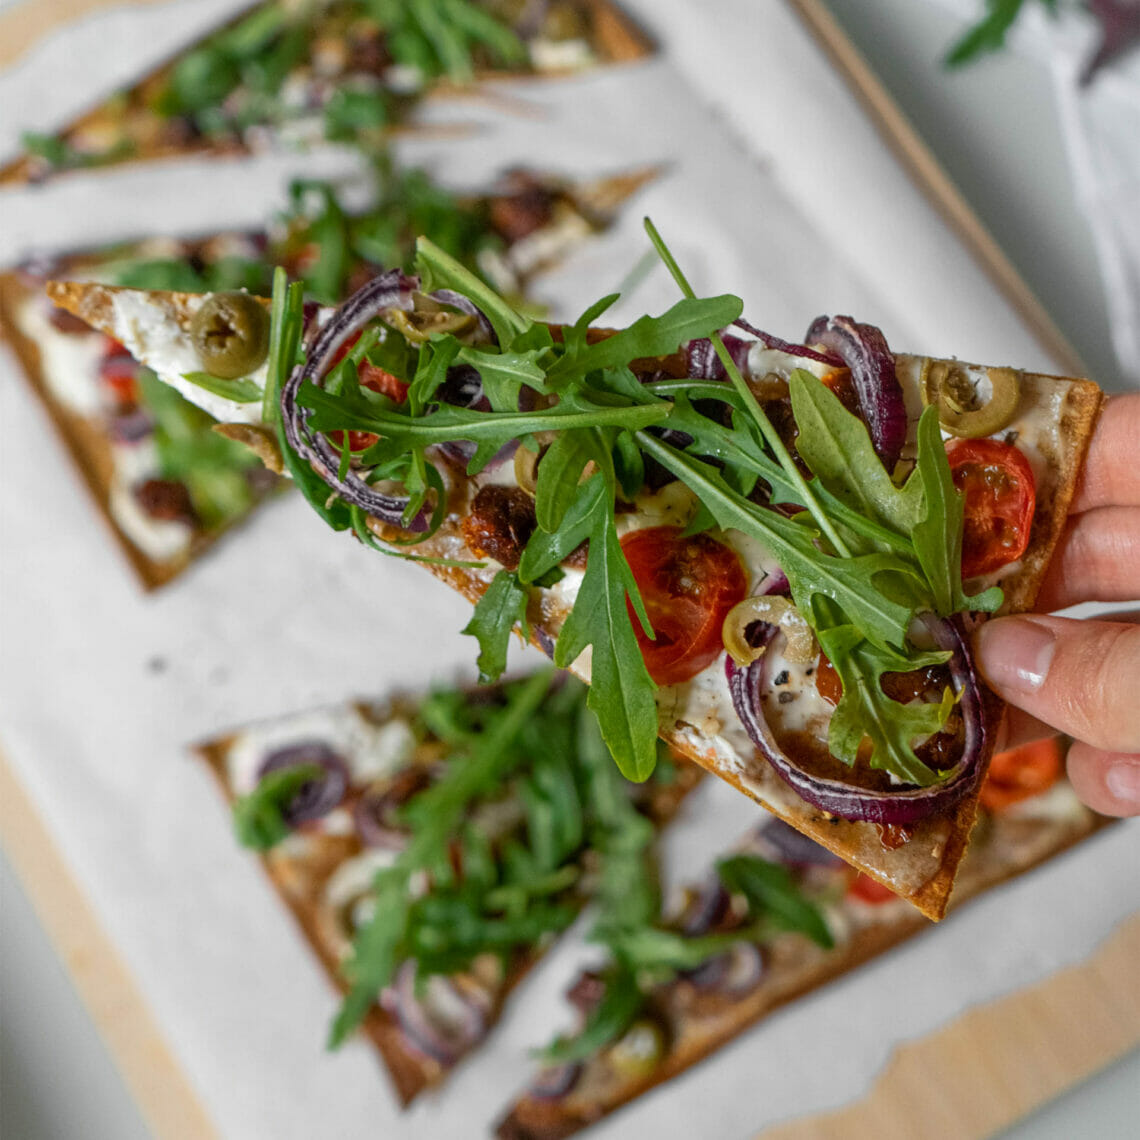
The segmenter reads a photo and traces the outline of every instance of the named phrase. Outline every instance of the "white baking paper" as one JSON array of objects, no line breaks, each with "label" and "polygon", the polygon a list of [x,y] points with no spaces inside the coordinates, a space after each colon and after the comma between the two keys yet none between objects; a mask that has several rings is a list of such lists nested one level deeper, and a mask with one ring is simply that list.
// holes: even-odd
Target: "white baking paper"
[{"label": "white baking paper", "polygon": [[[466,603],[418,570],[330,533],[296,496],[271,503],[169,589],[144,597],[96,514],[47,420],[5,356],[0,363],[0,740],[139,985],[221,1135],[234,1140],[465,1138],[482,1135],[531,1072],[527,1052],[569,1021],[559,993],[591,951],[572,934],[515,994],[500,1028],[445,1089],[400,1115],[371,1048],[358,1041],[329,1056],[322,1044],[336,998],[253,859],[235,846],[218,793],[186,744],[259,717],[474,673]],[[433,105],[431,117],[480,124],[468,140],[408,143],[404,153],[457,185],[473,185],[505,165],[523,162],[585,175],[663,161],[668,169],[634,204],[618,227],[541,283],[556,316],[571,316],[624,281],[647,250],[639,215],[651,213],[700,291],[739,291],[753,322],[793,338],[820,312],[848,312],[882,325],[893,345],[1035,366],[1048,360],[895,164],[809,37],[781,3],[723,3],[714,36],[703,6],[640,0],[631,5],[665,46],[664,59],[564,83],[503,88],[527,112],[508,119],[489,102]],[[896,1044],[931,1031],[965,1009],[1086,957],[1139,902],[1140,827],[1125,824],[1048,867],[988,896],[942,927],[773,1017],[718,1056],[594,1130],[593,1136],[748,1137],[769,1122],[830,1107],[863,1094]],[[0,198],[2,254],[124,236],[133,228],[252,224],[275,198],[283,163],[191,163],[71,178]],[[3,139],[52,122],[42,105],[61,115],[164,54],[202,20],[203,5],[186,1],[157,8],[124,8],[90,19],[47,42],[0,79]],[[755,808],[724,785],[708,784],[675,827],[666,852],[671,875],[689,874],[753,820]],[[625,317],[675,300],[672,282],[657,268],[621,304]],[[843,194],[830,186],[815,130],[840,123]],[[238,5],[211,2],[214,15]]]}]

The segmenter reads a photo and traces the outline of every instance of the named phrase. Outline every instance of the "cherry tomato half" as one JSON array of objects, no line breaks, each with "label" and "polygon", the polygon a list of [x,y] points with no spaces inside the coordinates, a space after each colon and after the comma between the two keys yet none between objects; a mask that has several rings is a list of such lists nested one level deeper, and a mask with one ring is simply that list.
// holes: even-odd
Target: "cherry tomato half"
[{"label": "cherry tomato half", "polygon": [[[357,365],[357,372],[360,385],[387,396],[398,404],[406,399],[408,384],[385,370],[364,359]],[[379,437],[368,431],[349,430],[349,449],[354,452],[362,451],[374,444]],[[344,359],[362,335],[358,333],[351,337],[337,351],[329,368],[334,367]],[[343,434],[340,430],[328,433],[330,440],[338,447],[342,446]]]},{"label": "cherry tomato half", "polygon": [[729,547],[704,534],[685,537],[682,528],[665,526],[634,531],[622,538],[621,546],[640,590],[656,639],[647,638],[631,606],[630,612],[637,640],[651,678],[660,686],[688,681],[714,661],[723,648],[721,629],[728,612],[746,596],[747,578],[738,555]]},{"label": "cherry tomato half", "polygon": [[964,579],[991,573],[1021,557],[1028,546],[1036,502],[1034,477],[1027,459],[1015,446],[994,439],[963,439],[952,442],[946,449],[955,486],[965,495],[962,570]]},{"label": "cherry tomato half", "polygon": [[876,905],[888,902],[896,898],[896,894],[887,887],[863,873],[859,873],[848,888],[848,894],[870,904]]},{"label": "cherry tomato half", "polygon": [[1061,740],[1054,737],[1028,743],[1019,747],[996,754],[992,759],[988,773],[980,792],[980,801],[983,807],[992,812],[998,812],[1015,803],[1041,793],[1053,785],[1060,778],[1063,761]]}]

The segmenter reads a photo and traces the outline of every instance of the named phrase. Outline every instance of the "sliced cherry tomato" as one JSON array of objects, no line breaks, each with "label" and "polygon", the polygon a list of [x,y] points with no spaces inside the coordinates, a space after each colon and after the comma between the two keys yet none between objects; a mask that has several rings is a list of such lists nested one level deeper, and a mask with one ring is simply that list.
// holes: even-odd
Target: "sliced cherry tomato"
[{"label": "sliced cherry tomato", "polygon": [[1028,460],[1015,446],[993,439],[961,439],[953,442],[946,448],[955,486],[965,495],[962,570],[964,579],[991,573],[1021,557],[1028,546],[1035,508],[1035,481]]},{"label": "sliced cherry tomato", "polygon": [[870,904],[876,905],[888,902],[896,898],[896,894],[887,887],[863,873],[859,873],[848,889],[848,894]]},{"label": "sliced cherry tomato", "polygon": [[992,759],[988,773],[980,791],[980,801],[983,807],[992,812],[999,812],[1013,804],[1045,791],[1060,778],[1063,764],[1062,744],[1058,738],[1047,738],[996,754]]},{"label": "sliced cherry tomato", "polygon": [[723,649],[721,630],[727,613],[746,596],[747,578],[738,555],[726,545],[704,534],[685,537],[682,528],[665,526],[634,531],[624,537],[621,544],[644,601],[656,639],[647,638],[631,606],[630,612],[637,640],[650,675],[657,684],[668,685],[688,681],[711,663]]},{"label": "sliced cherry tomato", "polygon": [[[406,398],[408,385],[392,374],[364,359],[357,366],[358,381],[362,386],[387,396],[397,403],[402,403]],[[358,452],[370,447],[378,438],[374,433],[356,430],[349,430],[349,447],[351,451]],[[333,359],[332,368],[344,359],[359,339],[361,334],[357,333],[338,349]],[[343,431],[331,431],[329,435],[330,440],[338,447],[342,446]]]},{"label": "sliced cherry tomato", "polygon": [[132,405],[137,402],[137,378],[139,366],[122,344],[107,336],[99,371],[100,379],[110,390],[119,405]]},{"label": "sliced cherry tomato", "polygon": [[833,705],[837,705],[842,697],[842,683],[837,672],[828,657],[821,651],[818,664],[816,668],[816,685],[820,696]]}]

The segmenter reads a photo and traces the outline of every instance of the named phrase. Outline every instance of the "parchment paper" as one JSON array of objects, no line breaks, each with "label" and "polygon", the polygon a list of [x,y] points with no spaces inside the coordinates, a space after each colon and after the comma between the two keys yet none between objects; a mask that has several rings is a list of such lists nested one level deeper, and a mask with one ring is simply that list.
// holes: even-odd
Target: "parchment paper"
[{"label": "parchment paper", "polygon": [[[221,1134],[243,1140],[479,1136],[530,1074],[526,1052],[568,1021],[559,994],[591,950],[571,935],[515,995],[501,1028],[445,1089],[401,1116],[369,1048],[358,1042],[327,1056],[322,1042],[336,999],[251,857],[237,849],[211,779],[186,754],[187,743],[261,716],[473,674],[474,643],[458,634],[468,607],[420,570],[332,535],[297,497],[276,501],[168,590],[144,598],[105,533],[47,422],[4,357],[0,362],[0,739],[151,1005]],[[638,0],[632,5],[667,48],[664,60],[558,85],[510,85],[503,91],[531,112],[508,120],[487,102],[434,105],[430,117],[483,124],[467,141],[409,143],[404,152],[462,186],[516,161],[586,174],[665,160],[669,171],[636,202],[619,227],[542,284],[556,316],[572,316],[624,280],[646,251],[639,216],[651,212],[699,290],[741,292],[751,319],[784,336],[798,336],[817,313],[839,310],[882,325],[892,345],[1035,366],[1048,362],[896,167],[806,34],[780,3],[727,3],[715,36],[694,14],[704,6]],[[986,897],[939,929],[774,1017],[717,1057],[595,1130],[593,1136],[747,1137],[766,1123],[838,1104],[865,1091],[894,1044],[929,1031],[964,1009],[1084,958],[1139,901],[1140,827],[1124,825],[1045,869]],[[101,173],[2,196],[2,255],[155,229],[255,223],[277,197],[285,161]],[[155,60],[204,20],[205,3],[115,11],[67,30],[0,79],[3,140],[82,107],[99,90]],[[709,784],[669,836],[669,873],[686,879],[754,819],[755,808],[725,786]],[[844,123],[843,179],[825,178],[810,124]],[[673,302],[673,285],[656,269],[621,303],[626,317]],[[538,660],[519,652],[516,669]]]}]

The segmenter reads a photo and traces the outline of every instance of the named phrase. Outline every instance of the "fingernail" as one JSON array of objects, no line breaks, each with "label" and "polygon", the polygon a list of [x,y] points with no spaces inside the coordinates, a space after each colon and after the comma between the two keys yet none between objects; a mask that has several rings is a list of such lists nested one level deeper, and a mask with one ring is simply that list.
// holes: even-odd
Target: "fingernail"
[{"label": "fingernail", "polygon": [[1023,694],[1032,694],[1041,688],[1046,678],[1055,647],[1054,633],[1050,628],[1029,618],[999,618],[982,626],[977,641],[979,664],[986,678],[997,688]]},{"label": "fingernail", "polygon": [[1105,776],[1105,784],[1109,793],[1121,804],[1140,808],[1140,757],[1132,760],[1119,760],[1110,767]]}]

